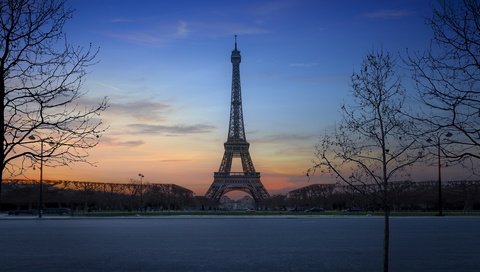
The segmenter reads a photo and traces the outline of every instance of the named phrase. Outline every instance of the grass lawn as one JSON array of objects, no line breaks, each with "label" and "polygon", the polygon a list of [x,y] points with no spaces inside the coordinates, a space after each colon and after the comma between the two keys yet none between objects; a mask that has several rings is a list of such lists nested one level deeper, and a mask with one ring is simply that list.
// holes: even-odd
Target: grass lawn
[{"label": "grass lawn", "polygon": [[[358,211],[353,212],[347,211],[336,211],[310,212],[300,212],[278,211],[222,211],[218,210],[216,211],[149,211],[144,213],[137,211],[106,211],[84,212],[75,212],[73,216],[92,217],[111,217],[134,216],[176,216],[181,215],[186,216],[190,215],[195,216],[293,216],[300,215],[307,216],[312,215],[319,216],[317,215],[334,216],[383,216],[383,212],[379,211],[374,212]],[[434,216],[438,213],[435,211],[392,211],[390,216]],[[464,211],[445,211],[444,216],[480,216],[480,211],[462,212]]]}]

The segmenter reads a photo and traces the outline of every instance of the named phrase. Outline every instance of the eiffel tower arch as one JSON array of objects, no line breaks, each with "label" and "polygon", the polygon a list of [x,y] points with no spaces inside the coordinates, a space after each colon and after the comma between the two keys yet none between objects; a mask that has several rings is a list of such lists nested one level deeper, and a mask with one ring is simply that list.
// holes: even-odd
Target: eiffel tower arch
[{"label": "eiffel tower arch", "polygon": [[[227,140],[224,144],[224,154],[218,172],[214,172],[214,179],[205,196],[210,199],[217,201],[225,194],[231,191],[242,191],[251,195],[257,204],[271,196],[269,194],[261,182],[260,177],[260,172],[256,172],[254,165],[249,152],[249,144],[246,139],[243,117],[242,106],[240,78],[240,67],[241,57],[240,52],[237,48],[236,34],[235,36],[235,47],[231,54],[232,70],[232,83],[231,96],[230,119],[228,135]],[[232,162],[234,158],[241,159],[242,172],[232,172]]]}]

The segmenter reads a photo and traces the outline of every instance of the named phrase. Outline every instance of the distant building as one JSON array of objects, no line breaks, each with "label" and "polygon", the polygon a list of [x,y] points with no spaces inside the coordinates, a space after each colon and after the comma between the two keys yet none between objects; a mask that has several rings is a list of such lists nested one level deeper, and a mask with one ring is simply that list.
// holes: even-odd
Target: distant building
[{"label": "distant building", "polygon": [[234,200],[225,195],[220,198],[219,204],[220,202],[220,208],[226,210],[243,210],[254,209],[255,207],[255,201],[252,197],[248,196],[244,196],[244,197],[238,200]]}]

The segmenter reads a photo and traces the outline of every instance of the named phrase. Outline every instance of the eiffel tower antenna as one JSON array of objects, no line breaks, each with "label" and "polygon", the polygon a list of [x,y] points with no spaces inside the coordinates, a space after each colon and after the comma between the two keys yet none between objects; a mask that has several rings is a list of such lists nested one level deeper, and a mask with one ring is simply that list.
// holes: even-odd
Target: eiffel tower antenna
[{"label": "eiffel tower antenna", "polygon": [[[255,170],[254,165],[249,153],[249,144],[246,139],[243,116],[242,105],[240,77],[240,68],[241,57],[240,52],[237,48],[237,35],[235,35],[235,47],[231,54],[232,70],[232,82],[229,129],[228,133],[227,140],[224,144],[224,155],[218,171],[214,173],[214,180],[207,192],[206,197],[218,202],[222,196],[231,191],[243,191],[249,194],[253,197],[257,204],[262,201],[270,197],[267,191],[260,180],[260,173]],[[242,165],[242,172],[231,172],[233,158],[240,158]]]}]

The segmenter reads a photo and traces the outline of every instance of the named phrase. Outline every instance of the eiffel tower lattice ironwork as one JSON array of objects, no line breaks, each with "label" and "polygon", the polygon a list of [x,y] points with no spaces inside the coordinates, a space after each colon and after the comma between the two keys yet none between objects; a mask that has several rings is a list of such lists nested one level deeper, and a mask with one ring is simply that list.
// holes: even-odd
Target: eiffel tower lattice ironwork
[{"label": "eiffel tower lattice ironwork", "polygon": [[[240,69],[241,55],[237,48],[236,34],[235,36],[235,47],[231,54],[232,70],[232,79],[231,102],[229,130],[227,140],[224,144],[225,151],[218,172],[214,172],[214,180],[207,192],[206,197],[218,202],[222,196],[231,191],[243,191],[250,194],[254,199],[256,204],[270,197],[267,191],[260,180],[260,173],[256,172],[249,151],[249,144],[246,139],[243,119],[240,78]],[[243,172],[231,172],[233,158],[240,158]]]}]

